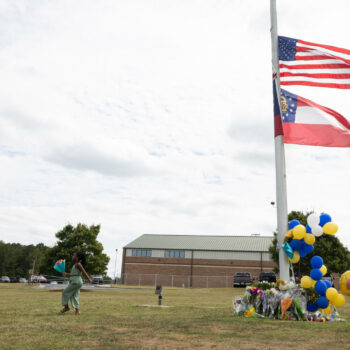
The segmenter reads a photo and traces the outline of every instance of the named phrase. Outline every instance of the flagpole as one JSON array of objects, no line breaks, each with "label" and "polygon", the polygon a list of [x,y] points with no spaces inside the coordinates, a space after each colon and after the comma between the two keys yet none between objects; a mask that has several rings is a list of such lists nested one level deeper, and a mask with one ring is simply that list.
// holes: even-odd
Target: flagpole
[{"label": "flagpole", "polygon": [[[275,137],[275,157],[276,179],[276,192],[277,214],[277,231],[278,243],[277,247],[279,251],[279,261],[280,279],[289,282],[289,263],[286,255],[281,247],[288,228],[287,194],[286,185],[285,157],[283,135],[279,135]],[[279,66],[277,21],[276,0],[270,0],[271,37],[272,51],[272,65],[273,75],[277,81],[277,89],[278,101],[280,94],[280,81]]]}]

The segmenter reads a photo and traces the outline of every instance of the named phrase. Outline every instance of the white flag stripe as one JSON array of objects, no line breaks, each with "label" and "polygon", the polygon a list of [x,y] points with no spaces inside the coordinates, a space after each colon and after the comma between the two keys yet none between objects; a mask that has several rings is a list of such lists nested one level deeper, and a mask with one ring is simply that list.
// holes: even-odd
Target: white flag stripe
[{"label": "white flag stripe", "polygon": [[322,83],[341,84],[350,84],[350,79],[340,79],[320,78],[316,78],[300,76],[292,76],[288,77],[282,77],[281,80],[283,78],[283,82],[294,81],[300,81],[311,82]]},{"label": "white flag stripe", "polygon": [[[317,51],[310,51],[306,52],[296,52],[296,57],[311,56],[316,56],[325,55],[321,52]],[[331,56],[330,57],[331,59]]]},{"label": "white flag stripe", "polygon": [[340,123],[334,117],[323,111],[317,108],[308,106],[301,106],[303,107],[298,107],[296,113],[295,117],[295,121],[296,123],[307,124],[325,124],[329,125],[329,124],[341,129],[344,130],[348,131],[348,129],[346,128]]},{"label": "white flag stripe", "polygon": [[325,74],[323,73],[330,74],[350,74],[350,68],[348,69],[311,69],[313,70],[307,69],[297,69],[281,68],[280,71],[281,73],[286,72],[292,73],[295,74],[301,73],[312,74]]},{"label": "white flag stripe", "polygon": [[303,44],[299,42],[297,42],[297,47],[312,48],[310,49],[318,50],[316,51],[322,50],[323,53],[329,54],[335,56],[341,57],[346,59],[350,59],[350,55],[342,53],[335,51],[334,51],[321,47]]},{"label": "white flag stripe", "polygon": [[[284,61],[280,60],[280,64],[285,64],[290,66],[295,65],[304,65],[309,64],[307,65],[333,64],[347,64],[343,61],[334,59],[327,60],[329,59],[325,60],[304,60],[288,61]],[[349,63],[349,67],[350,69],[350,65]]]}]

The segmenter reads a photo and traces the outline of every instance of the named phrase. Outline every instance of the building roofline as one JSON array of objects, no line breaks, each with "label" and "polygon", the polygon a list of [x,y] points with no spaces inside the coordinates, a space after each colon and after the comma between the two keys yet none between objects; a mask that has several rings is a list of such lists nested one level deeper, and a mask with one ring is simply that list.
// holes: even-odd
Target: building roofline
[{"label": "building roofline", "polygon": [[[245,235],[204,235],[200,234],[196,235],[192,234],[157,234],[143,233],[145,234],[141,234],[138,238],[139,238],[146,235],[151,236],[162,236],[183,237],[213,237],[217,238],[224,237],[229,237],[246,238],[250,237],[255,239],[260,238],[274,238],[274,236],[273,235],[269,236],[262,236],[257,234]],[[178,248],[180,249],[173,249],[176,250],[201,251],[217,251],[238,252],[246,252],[250,250],[227,250],[223,249],[219,250],[209,249],[184,249]],[[166,247],[162,248],[158,247],[159,248],[143,248],[130,246],[130,243],[125,246],[123,246],[123,249],[127,248],[128,249],[167,249]],[[265,251],[254,251],[257,252],[267,252],[267,250]],[[135,241],[137,238],[133,240]]]},{"label": "building roofline", "polygon": [[128,249],[132,249],[157,250],[161,250],[165,249],[166,250],[185,251],[205,251],[220,252],[224,251],[225,252],[240,252],[247,253],[245,252],[263,253],[267,253],[270,251],[266,250],[258,250],[254,251],[248,250],[232,250],[220,249],[222,250],[214,249],[189,249],[183,248],[185,249],[177,248],[158,248],[160,247],[155,248],[149,247],[145,248],[135,247],[122,247]]},{"label": "building roofline", "polygon": [[145,233],[140,235],[140,236],[144,235],[171,236],[194,236],[213,237],[245,237],[264,238],[271,238],[275,237],[273,235],[269,236],[268,235],[264,236],[263,236],[258,233],[254,233],[247,235],[212,235],[194,234],[159,234]]}]

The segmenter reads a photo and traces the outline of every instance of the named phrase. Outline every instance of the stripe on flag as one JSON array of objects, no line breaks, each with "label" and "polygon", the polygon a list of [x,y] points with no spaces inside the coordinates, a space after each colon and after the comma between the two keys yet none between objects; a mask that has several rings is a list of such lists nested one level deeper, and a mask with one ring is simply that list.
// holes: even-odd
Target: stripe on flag
[{"label": "stripe on flag", "polygon": [[283,135],[283,130],[281,114],[280,107],[280,102],[278,98],[277,80],[275,75],[273,81],[273,93],[274,113],[274,136],[276,137],[282,135]]}]

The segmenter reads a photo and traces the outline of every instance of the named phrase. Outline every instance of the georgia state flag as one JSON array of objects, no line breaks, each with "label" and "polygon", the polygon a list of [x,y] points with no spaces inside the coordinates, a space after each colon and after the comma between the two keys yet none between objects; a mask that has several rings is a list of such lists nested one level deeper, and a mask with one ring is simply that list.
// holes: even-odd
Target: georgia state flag
[{"label": "georgia state flag", "polygon": [[284,135],[284,143],[305,145],[309,145],[329,147],[350,147],[350,122],[338,112],[296,95],[285,90],[281,89],[280,101],[281,111],[278,105],[275,83],[274,85],[275,136]]}]

